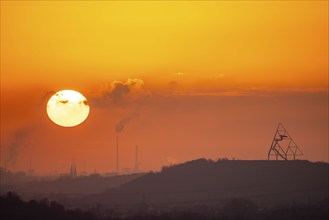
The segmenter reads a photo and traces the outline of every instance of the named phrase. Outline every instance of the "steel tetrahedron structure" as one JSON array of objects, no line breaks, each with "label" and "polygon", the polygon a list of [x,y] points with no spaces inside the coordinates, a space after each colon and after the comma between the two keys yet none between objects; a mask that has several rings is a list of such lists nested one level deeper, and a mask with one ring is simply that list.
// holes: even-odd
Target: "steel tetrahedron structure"
[{"label": "steel tetrahedron structure", "polygon": [[280,160],[295,160],[297,155],[298,156],[302,156],[303,154],[302,152],[294,141],[288,133],[284,126],[280,123],[279,123],[274,136],[270,149],[268,153],[268,160],[272,160],[274,156],[276,160],[282,159]]}]

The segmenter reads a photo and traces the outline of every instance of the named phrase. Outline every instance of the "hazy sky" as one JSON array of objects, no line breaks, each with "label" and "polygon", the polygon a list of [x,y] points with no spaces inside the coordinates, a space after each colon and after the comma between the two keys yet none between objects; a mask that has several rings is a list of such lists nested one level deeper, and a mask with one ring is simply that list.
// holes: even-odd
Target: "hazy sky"
[{"label": "hazy sky", "polygon": [[[304,159],[328,162],[328,1],[266,1],[224,2],[220,1],[142,2],[37,1],[1,1],[1,164],[16,170],[27,170],[31,161],[32,166],[38,173],[67,172],[72,159],[76,161],[78,171],[95,171],[106,172],[115,171],[116,141],[115,125],[126,118],[131,118],[119,135],[120,145],[120,168],[134,168],[135,144],[139,145],[140,168],[144,170],[158,170],[161,166],[202,157],[215,159],[221,157],[245,159],[265,159],[278,122],[282,122],[305,154]],[[72,128],[64,128],[51,123],[46,114],[46,104],[52,93],[62,89],[74,89],[80,92],[88,99],[90,106],[90,116],[83,124]]]}]

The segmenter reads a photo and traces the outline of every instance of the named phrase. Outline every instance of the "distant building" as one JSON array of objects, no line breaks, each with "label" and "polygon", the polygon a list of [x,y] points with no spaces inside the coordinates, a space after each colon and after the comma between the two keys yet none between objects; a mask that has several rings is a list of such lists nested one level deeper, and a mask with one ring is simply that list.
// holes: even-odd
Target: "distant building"
[{"label": "distant building", "polygon": [[70,174],[72,178],[78,177],[77,176],[77,171],[75,162],[73,161],[72,165],[71,163]]},{"label": "distant building", "polygon": [[70,172],[68,173],[64,173],[60,174],[60,177],[65,178],[76,178],[77,176],[77,170],[75,162],[73,160],[73,162],[70,166]]}]

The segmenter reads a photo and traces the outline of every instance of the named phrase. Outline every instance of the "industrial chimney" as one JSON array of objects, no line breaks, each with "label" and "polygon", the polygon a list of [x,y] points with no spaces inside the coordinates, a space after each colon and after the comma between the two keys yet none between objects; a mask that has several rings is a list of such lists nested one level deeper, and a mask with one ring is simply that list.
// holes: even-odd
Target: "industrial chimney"
[{"label": "industrial chimney", "polygon": [[117,159],[116,164],[117,174],[119,174],[119,139],[117,134]]}]

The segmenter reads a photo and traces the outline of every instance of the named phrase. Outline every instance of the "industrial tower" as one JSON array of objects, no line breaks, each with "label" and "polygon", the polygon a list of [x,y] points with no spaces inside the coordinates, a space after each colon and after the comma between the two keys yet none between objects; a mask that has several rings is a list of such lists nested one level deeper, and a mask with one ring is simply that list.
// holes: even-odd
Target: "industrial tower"
[{"label": "industrial tower", "polygon": [[287,131],[281,123],[279,123],[274,136],[270,149],[268,153],[268,160],[272,160],[271,159],[274,155],[276,160],[282,159],[287,160],[291,159],[295,160],[297,155],[298,156],[302,156],[303,154],[302,152],[294,141],[288,133]]}]

